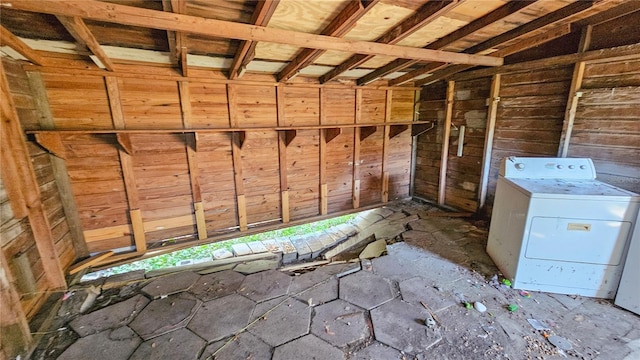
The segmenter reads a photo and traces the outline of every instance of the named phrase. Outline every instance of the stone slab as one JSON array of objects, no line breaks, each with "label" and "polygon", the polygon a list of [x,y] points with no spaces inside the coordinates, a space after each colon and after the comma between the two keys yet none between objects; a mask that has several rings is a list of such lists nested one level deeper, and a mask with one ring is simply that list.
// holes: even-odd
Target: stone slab
[{"label": "stone slab", "polygon": [[189,271],[184,271],[160,277],[147,284],[141,291],[155,299],[165,296],[175,294],[187,290],[200,278],[199,274]]},{"label": "stone slab", "polygon": [[131,271],[126,273],[113,275],[106,278],[102,286],[103,290],[111,288],[123,286],[129,283],[141,281],[145,279],[145,270],[137,270]]},{"label": "stone slab", "polygon": [[290,298],[285,295],[279,297],[262,302],[257,304],[254,309],[251,315],[250,323],[260,317],[264,316],[268,317],[271,310],[281,305]]},{"label": "stone slab", "polygon": [[438,327],[429,328],[424,324],[424,320],[430,316],[426,309],[418,307],[398,299],[396,299],[381,306],[371,311],[371,317],[376,340],[381,342],[403,352],[413,354],[419,354],[424,352],[442,340]]},{"label": "stone slab", "polygon": [[212,252],[212,255],[213,259],[218,260],[223,259],[230,258],[234,256],[232,252],[224,248],[220,248],[222,249],[218,249]]},{"label": "stone slab", "polygon": [[368,310],[372,309],[393,299],[395,295],[390,282],[386,279],[367,271],[362,271],[346,276],[340,279],[339,290],[339,297],[344,300]]},{"label": "stone slab", "polygon": [[287,294],[291,281],[291,277],[276,270],[270,270],[246,276],[238,291],[239,293],[256,302],[260,302],[281,296]]},{"label": "stone slab", "polygon": [[175,359],[194,360],[198,359],[198,355],[206,345],[205,341],[190,331],[183,328],[166,334],[144,342],[138,347],[129,360],[152,360]]},{"label": "stone slab", "polygon": [[252,252],[248,245],[244,243],[240,243],[238,244],[234,244],[232,245],[232,249],[233,253],[237,256],[243,256],[252,254]]},{"label": "stone slab", "polygon": [[317,270],[307,272],[303,274],[291,277],[292,279],[291,284],[289,290],[289,294],[295,295],[299,292],[307,289],[321,282],[326,281],[331,278],[331,275],[323,271],[318,271],[321,269],[315,269]]},{"label": "stone slab", "polygon": [[277,258],[269,259],[257,260],[239,263],[234,267],[234,271],[247,275],[269,270],[277,269],[280,265],[280,259],[278,256]]},{"label": "stone slab", "polygon": [[190,292],[204,302],[235,293],[246,276],[232,270],[225,270],[220,272],[204,275],[191,287]]},{"label": "stone slab", "polygon": [[432,233],[440,230],[440,229],[437,224],[435,224],[432,220],[428,219],[421,219],[412,222],[408,224],[408,227],[412,230],[425,232]]},{"label": "stone slab", "polygon": [[207,346],[200,359],[204,360],[209,359],[239,359],[262,360],[268,360],[272,358],[272,347],[265,343],[254,335],[248,332],[244,332],[236,337],[224,341],[220,341]]},{"label": "stone slab", "polygon": [[353,353],[349,359],[354,360],[405,360],[406,358],[404,354],[397,350],[387,346],[378,342],[373,342],[365,348]]},{"label": "stone slab", "polygon": [[201,301],[186,292],[166,297],[162,299],[152,301],[142,311],[129,325],[135,331],[145,340],[161,335],[186,326],[201,305]]},{"label": "stone slab", "polygon": [[312,251],[312,253],[311,257],[314,258],[318,257],[323,249],[324,249],[324,246],[321,240],[316,236],[310,236],[305,236],[304,240]]},{"label": "stone slab", "polygon": [[312,255],[312,251],[311,249],[304,239],[300,237],[297,238],[293,238],[292,237],[291,242],[294,246],[298,255],[298,260],[303,260],[310,259]]},{"label": "stone slab", "polygon": [[359,229],[354,225],[350,223],[346,223],[335,226],[331,229],[333,233],[334,229],[343,233],[346,237],[350,237],[356,235],[359,231]]},{"label": "stone slab", "polygon": [[260,241],[254,241],[256,242],[251,242],[247,243],[247,245],[251,250],[254,254],[267,252],[268,250],[266,246]]},{"label": "stone slab", "polygon": [[263,341],[272,346],[277,346],[288,342],[309,332],[311,313],[312,308],[296,299],[288,299],[287,301],[270,312],[251,326],[248,331],[262,339]]},{"label": "stone slab", "polygon": [[387,218],[395,213],[395,211],[386,207],[381,207],[383,208],[379,208],[372,210],[372,212],[382,217],[383,218]]},{"label": "stone slab", "polygon": [[332,301],[338,298],[338,279],[334,277],[321,284],[315,287],[308,289],[302,293],[295,297],[311,306],[318,305]]},{"label": "stone slab", "polygon": [[125,326],[112,330],[108,330],[81,338],[69,346],[58,358],[61,360],[70,360],[85,359],[89,358],[95,360],[127,360],[142,341],[130,328]]},{"label": "stone slab", "polygon": [[255,306],[254,302],[238,294],[234,294],[212,300],[203,304],[186,327],[208,342],[219,340],[234,334],[248,324],[250,316],[253,311]]},{"label": "stone slab", "polygon": [[282,250],[282,260],[283,264],[287,264],[297,260],[298,255],[295,247],[291,242],[290,240],[286,239],[281,239],[277,241],[279,246]]},{"label": "stone slab", "polygon": [[359,259],[370,259],[378,257],[385,253],[387,251],[386,246],[386,240],[382,239],[381,240],[377,240],[368,244],[359,255]]},{"label": "stone slab", "polygon": [[272,239],[267,239],[269,240],[264,240],[262,241],[263,245],[267,248],[267,251],[274,253],[282,253],[283,251],[280,245],[276,240]]},{"label": "stone slab", "polygon": [[307,335],[286,344],[277,347],[274,352],[273,360],[309,359],[310,354],[313,354],[313,360],[332,360],[345,359],[345,354],[338,349],[330,345],[313,335]]},{"label": "stone slab", "polygon": [[69,324],[73,330],[82,337],[109,329],[118,328],[126,325],[151,301],[144,296],[139,294],[129,299],[103,308],[88,314],[76,318]]},{"label": "stone slab", "polygon": [[436,290],[433,280],[427,280],[421,277],[415,277],[398,283],[403,300],[417,306],[421,306],[421,302],[424,302],[432,311],[437,312],[456,304],[450,295]]},{"label": "stone slab", "polygon": [[337,347],[343,347],[363,342],[371,336],[371,330],[367,324],[367,320],[365,316],[365,311],[345,301],[339,299],[322,305],[315,307],[312,322],[311,333],[324,340],[330,344]]},{"label": "stone slab", "polygon": [[[317,238],[322,244],[323,249],[327,249],[335,245],[339,240],[328,233],[326,232],[323,232],[319,233]],[[346,235],[342,238],[346,239]]]}]

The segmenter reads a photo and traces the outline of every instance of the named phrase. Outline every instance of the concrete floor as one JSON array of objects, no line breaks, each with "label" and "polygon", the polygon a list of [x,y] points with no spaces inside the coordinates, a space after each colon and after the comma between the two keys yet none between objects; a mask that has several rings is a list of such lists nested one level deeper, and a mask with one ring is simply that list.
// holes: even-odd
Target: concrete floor
[{"label": "concrete floor", "polygon": [[[201,275],[192,271],[185,271],[105,289],[89,311],[79,315],[77,309],[84,298],[82,289],[63,302],[50,332],[42,340],[32,358],[39,359],[382,359],[557,359],[568,357],[582,359],[640,359],[640,317],[616,307],[608,300],[534,292],[528,297],[517,290],[490,281],[499,272],[484,251],[487,233],[480,224],[461,219],[429,216],[436,209],[411,202],[402,202],[387,207],[392,211],[374,225],[387,229],[386,222],[405,225],[406,230],[398,237],[389,240],[388,255],[359,262],[320,266],[313,271],[297,274],[268,270],[246,275],[230,270]],[[535,330],[526,319],[535,319],[547,323],[549,330]],[[481,302],[488,309],[484,312],[463,305]],[[564,341],[565,351],[553,345],[550,340]],[[518,306],[515,312],[506,309],[510,303]]]}]

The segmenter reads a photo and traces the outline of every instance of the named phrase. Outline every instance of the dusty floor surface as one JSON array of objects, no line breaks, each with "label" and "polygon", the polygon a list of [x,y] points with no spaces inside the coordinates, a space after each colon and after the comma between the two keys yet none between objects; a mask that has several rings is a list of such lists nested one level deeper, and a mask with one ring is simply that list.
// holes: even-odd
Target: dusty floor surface
[{"label": "dusty floor surface", "polygon": [[[57,317],[33,354],[34,359],[422,359],[640,359],[640,317],[615,306],[608,300],[534,292],[527,294],[494,281],[498,271],[485,251],[487,232],[482,223],[456,218],[429,216],[436,209],[409,201],[389,205],[371,226],[377,226],[376,237],[389,236],[388,255],[368,260],[319,266],[312,271],[286,272],[270,269],[246,275],[230,269],[203,275],[193,271],[184,271],[149,279],[134,273],[120,286],[108,286],[109,280],[99,282],[101,292],[93,306],[82,314],[79,310],[87,295],[87,284],[82,284],[59,305]],[[542,321],[548,330],[535,330],[527,319]],[[481,312],[472,307],[475,302],[483,303],[487,311]],[[400,235],[390,231],[400,224]],[[508,305],[517,305],[516,311],[508,311]]]}]

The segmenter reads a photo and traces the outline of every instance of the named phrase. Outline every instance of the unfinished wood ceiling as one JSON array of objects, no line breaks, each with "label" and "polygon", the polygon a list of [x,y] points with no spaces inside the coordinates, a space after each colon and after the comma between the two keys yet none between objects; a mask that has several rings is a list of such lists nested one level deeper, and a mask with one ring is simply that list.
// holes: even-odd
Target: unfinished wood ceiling
[{"label": "unfinished wood ceiling", "polygon": [[173,67],[187,77],[189,68],[205,68],[223,71],[231,79],[241,78],[247,72],[273,75],[277,81],[287,81],[299,75],[318,79],[320,83],[336,80],[364,85],[381,79],[392,86],[413,82],[423,85],[477,65],[500,66],[504,57],[577,31],[576,24],[586,25],[599,14],[621,12],[620,8],[638,8],[637,2],[618,0],[585,1],[567,0],[512,1],[500,0],[461,0],[439,1],[413,0],[324,0],[320,1],[286,0],[249,1],[245,0],[168,0],[156,1],[134,0],[100,1],[91,0],[54,2],[50,1],[1,0],[2,54],[41,65],[98,67],[117,72],[127,65],[138,64]]}]

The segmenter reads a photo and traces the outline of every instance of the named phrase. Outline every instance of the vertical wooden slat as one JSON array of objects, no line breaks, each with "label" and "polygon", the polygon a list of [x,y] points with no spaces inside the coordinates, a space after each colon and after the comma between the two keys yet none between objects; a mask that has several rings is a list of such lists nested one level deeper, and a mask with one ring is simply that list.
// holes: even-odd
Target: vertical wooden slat
[{"label": "vertical wooden slat", "polygon": [[[355,117],[354,122],[359,124],[362,120],[362,114],[361,116],[362,110],[362,101],[363,97],[362,90],[363,89],[360,88],[356,89],[356,96],[355,113]],[[366,121],[364,122],[370,122],[369,119],[365,119]]]},{"label": "vertical wooden slat", "polygon": [[27,319],[20,302],[20,298],[14,286],[15,282],[12,277],[7,260],[3,251],[0,251],[0,335],[0,346],[4,355],[8,358],[13,358],[25,353],[28,349],[32,341],[32,337]]},{"label": "vertical wooden slat", "polygon": [[198,234],[198,239],[202,240],[206,239],[208,236],[206,228],[206,220],[204,210],[204,206],[202,202],[195,202],[194,205],[196,218],[196,222]]},{"label": "vertical wooden slat", "polygon": [[318,131],[320,135],[319,144],[319,172],[320,194],[320,213],[323,215],[327,213],[328,209],[328,189],[326,181],[326,145],[327,147],[326,138],[326,132],[322,129]]},{"label": "vertical wooden slat", "polygon": [[138,252],[146,252],[147,247],[146,244],[142,215],[140,209],[133,209],[135,210],[130,210],[130,214],[132,225],[136,250]]},{"label": "vertical wooden slat", "polygon": [[478,210],[483,208],[485,204],[487,194],[490,168],[492,156],[492,151],[496,120],[497,116],[498,104],[500,100],[499,93],[500,91],[501,75],[497,74],[492,77],[489,101],[489,106],[487,116],[482,166],[478,198]]},{"label": "vertical wooden slat", "polygon": [[244,191],[243,174],[242,169],[241,146],[242,141],[240,132],[234,132],[232,135],[232,154],[234,177],[237,201],[237,210],[239,227],[241,231],[247,231],[247,213],[245,196]]},{"label": "vertical wooden slat", "polygon": [[[390,125],[385,125],[384,128],[383,140],[382,153],[382,167],[381,172],[382,176],[381,187],[381,202],[388,202],[389,182],[389,174],[387,168],[388,151],[390,135]],[[389,123],[391,118],[392,100],[393,95],[392,90],[386,90],[385,115],[385,123]]]},{"label": "vertical wooden slat", "polygon": [[453,107],[455,81],[449,81],[448,84],[447,89],[446,108],[442,142],[441,155],[441,160],[438,191],[438,204],[444,205],[445,201],[447,168],[449,147],[450,128],[451,126]]},{"label": "vertical wooden slat", "polygon": [[105,80],[112,119],[113,125],[115,129],[125,129],[126,127],[125,121],[120,98],[120,93],[119,89],[118,78],[110,76],[106,76]]},{"label": "vertical wooden slat", "polygon": [[[61,201],[69,229],[74,250],[77,258],[86,257],[89,253],[84,237],[81,222],[72,190],[71,183],[65,161],[58,157],[52,155],[48,156],[51,162],[56,184],[60,195]],[[53,117],[51,113],[45,86],[40,73],[36,72],[27,72],[28,79],[30,88],[32,92],[38,114],[38,118],[39,124],[42,129],[51,130],[55,128]]]},{"label": "vertical wooden slat", "polygon": [[354,129],[354,135],[353,142],[354,140],[353,159],[353,171],[352,194],[352,203],[354,209],[360,207],[360,176],[359,172],[360,164],[360,151],[361,139],[360,141],[361,128],[358,127]]},{"label": "vertical wooden slat", "polygon": [[229,117],[229,124],[231,128],[238,127],[237,101],[237,96],[236,89],[234,85],[228,84],[227,87],[228,109]]},{"label": "vertical wooden slat", "polygon": [[[585,61],[575,63],[566,108],[558,153],[558,157],[566,157],[568,153],[572,131],[573,129],[579,99],[582,95],[581,89],[585,68]],[[578,52],[582,52],[587,51],[590,45],[592,29],[592,25],[588,25],[583,29],[579,45]]]},{"label": "vertical wooden slat", "polygon": [[[290,220],[289,197],[288,186],[287,157],[287,146],[288,144],[286,131],[279,131],[278,134],[279,174],[280,179],[281,205],[281,218],[283,223],[288,223]],[[277,122],[278,126],[284,126],[285,122],[284,116],[285,116],[284,106],[285,108],[283,87],[276,87]]]}]

